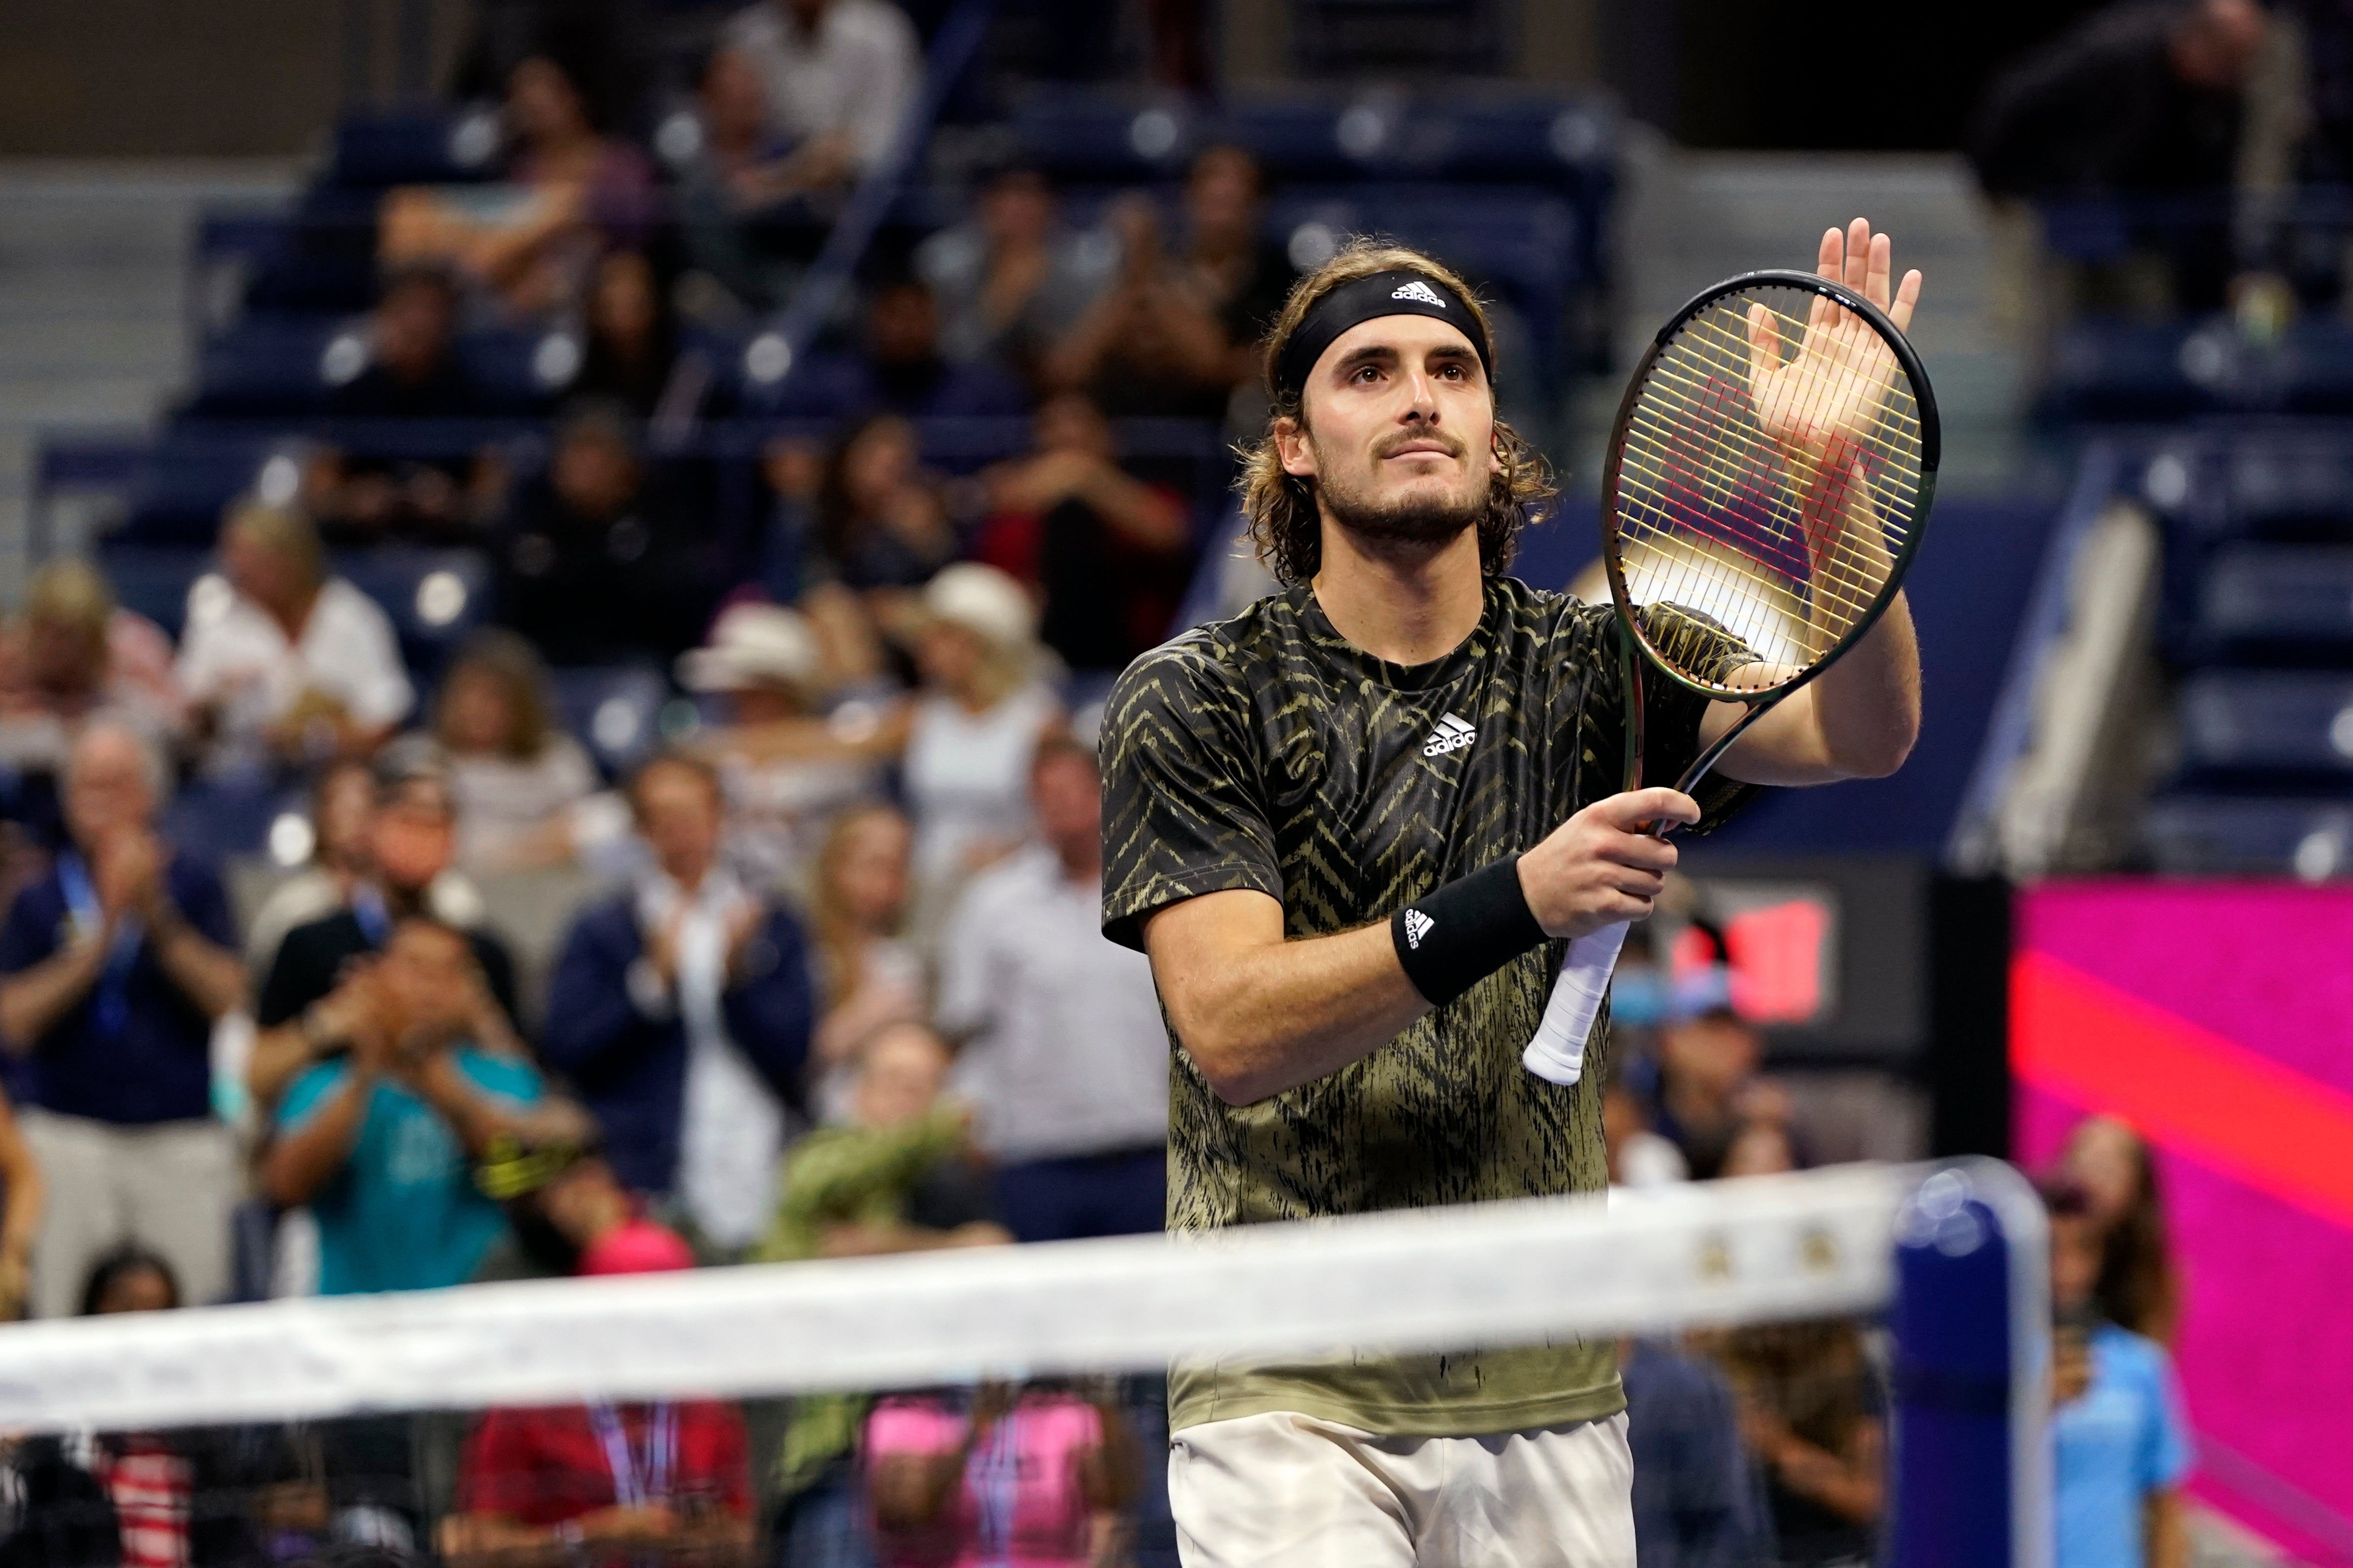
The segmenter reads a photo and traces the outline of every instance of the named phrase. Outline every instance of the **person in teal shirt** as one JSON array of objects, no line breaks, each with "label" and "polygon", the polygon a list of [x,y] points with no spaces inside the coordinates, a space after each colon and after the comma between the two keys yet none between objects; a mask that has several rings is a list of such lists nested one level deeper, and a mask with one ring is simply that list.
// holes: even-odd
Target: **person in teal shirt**
[{"label": "person in teal shirt", "polygon": [[262,1168],[262,1188],[280,1205],[310,1205],[320,1231],[322,1295],[428,1289],[464,1283],[507,1226],[502,1211],[472,1181],[472,1164],[501,1136],[531,1140],[545,1100],[541,1078],[528,1062],[474,1045],[471,1024],[491,1003],[466,933],[427,918],[403,921],[363,983],[364,1007],[349,1052],[312,1067],[290,1087],[278,1111],[275,1140]]},{"label": "person in teal shirt", "polygon": [[2053,1304],[2060,1317],[2054,1345],[2052,1439],[2055,1472],[2056,1568],[2188,1568],[2189,1552],[2179,1489],[2190,1468],[2191,1455],[2170,1359],[2156,1342],[2091,1315],[2102,1250],[2102,1236],[2081,1190],[2059,1185],[2049,1190]]}]

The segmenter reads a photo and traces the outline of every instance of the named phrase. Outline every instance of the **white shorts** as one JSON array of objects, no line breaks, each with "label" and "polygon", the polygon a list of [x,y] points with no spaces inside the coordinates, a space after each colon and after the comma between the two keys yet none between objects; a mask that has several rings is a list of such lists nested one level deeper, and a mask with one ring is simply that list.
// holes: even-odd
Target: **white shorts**
[{"label": "white shorts", "polygon": [[1622,1413],[1599,1420],[1494,1436],[1469,1437],[1384,1437],[1339,1424],[1294,1414],[1270,1414],[1201,1424],[1176,1432],[1171,1442],[1169,1491],[1184,1568],[1635,1568],[1628,1416]]}]

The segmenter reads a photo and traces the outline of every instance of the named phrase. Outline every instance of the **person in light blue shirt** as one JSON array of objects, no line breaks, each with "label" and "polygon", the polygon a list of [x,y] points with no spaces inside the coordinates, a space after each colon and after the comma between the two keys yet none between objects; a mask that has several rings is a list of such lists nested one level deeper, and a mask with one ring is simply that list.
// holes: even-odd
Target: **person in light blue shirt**
[{"label": "person in light blue shirt", "polygon": [[2187,1568],[2189,1554],[2179,1489],[2192,1458],[2170,1359],[2157,1342],[2089,1315],[2102,1254],[2100,1231],[2081,1189],[2061,1186],[2045,1193],[2050,1212],[2053,1303],[2060,1319],[2054,1343],[2054,1510],[2057,1536],[2056,1568]]},{"label": "person in light blue shirt", "polygon": [[534,1135],[544,1093],[537,1070],[517,1057],[485,1050],[465,1037],[469,1020],[478,1015],[483,982],[466,933],[427,918],[402,921],[364,983],[366,1006],[348,1053],[313,1067],[290,1087],[277,1115],[278,1135],[261,1171],[263,1189],[279,1204],[310,1204],[320,1228],[322,1294],[439,1288],[465,1282],[506,1228],[502,1211],[472,1183],[471,1166],[498,1139]]}]

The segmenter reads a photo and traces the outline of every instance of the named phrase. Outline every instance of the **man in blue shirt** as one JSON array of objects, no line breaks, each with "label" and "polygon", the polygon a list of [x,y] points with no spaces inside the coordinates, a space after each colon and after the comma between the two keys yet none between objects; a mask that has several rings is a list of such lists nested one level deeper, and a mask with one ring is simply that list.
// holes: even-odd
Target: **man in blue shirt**
[{"label": "man in blue shirt", "polygon": [[167,783],[163,760],[138,731],[103,716],[87,723],[67,757],[62,801],[69,838],[48,874],[19,893],[0,930],[0,1045],[19,1060],[26,1137],[47,1178],[52,1207],[34,1258],[34,1308],[41,1317],[71,1315],[92,1260],[127,1240],[144,1244],[172,1263],[187,1301],[207,1303],[227,1293],[229,1213],[240,1184],[230,1131],[212,1116],[209,1044],[213,1023],[238,1002],[245,983],[231,914],[217,876],[156,838],[151,825]]},{"label": "man in blue shirt", "polygon": [[483,1005],[481,973],[465,932],[420,915],[397,925],[379,963],[367,973],[348,1052],[311,1067],[290,1089],[279,1110],[276,1138],[261,1169],[261,1186],[276,1203],[311,1205],[320,1227],[322,1294],[438,1288],[465,1282],[506,1228],[502,1211],[472,1182],[473,1163],[501,1137],[534,1138],[543,1087],[534,1068],[515,1055],[487,1050],[468,1036]]},{"label": "man in blue shirt", "polygon": [[2179,1490],[2191,1457],[2169,1357],[2157,1342],[2090,1315],[2102,1255],[2102,1236],[2081,1190],[2063,1187],[2045,1194],[2050,1212],[2053,1302],[2061,1319],[2054,1358],[2056,1568],[2187,1568],[2189,1553]]}]

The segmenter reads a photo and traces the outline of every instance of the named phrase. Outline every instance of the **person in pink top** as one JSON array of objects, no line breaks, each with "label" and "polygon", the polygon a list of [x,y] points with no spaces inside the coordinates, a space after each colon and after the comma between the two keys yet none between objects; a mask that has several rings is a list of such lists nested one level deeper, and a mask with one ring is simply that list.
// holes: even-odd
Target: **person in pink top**
[{"label": "person in pink top", "polygon": [[868,1418],[865,1436],[878,1568],[1089,1568],[1124,1559],[1123,1510],[1134,1495],[1141,1457],[1132,1430],[1116,1406],[1091,1402],[1063,1387],[988,1384],[965,1401],[949,1394],[882,1399]]}]

